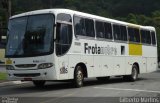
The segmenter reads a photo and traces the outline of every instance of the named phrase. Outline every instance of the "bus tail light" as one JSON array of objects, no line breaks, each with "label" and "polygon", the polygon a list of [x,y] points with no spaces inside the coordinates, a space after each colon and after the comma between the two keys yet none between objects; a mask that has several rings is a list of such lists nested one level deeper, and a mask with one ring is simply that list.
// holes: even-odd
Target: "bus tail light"
[{"label": "bus tail light", "polygon": [[44,69],[49,68],[53,66],[53,63],[43,63],[38,65],[38,69]]}]

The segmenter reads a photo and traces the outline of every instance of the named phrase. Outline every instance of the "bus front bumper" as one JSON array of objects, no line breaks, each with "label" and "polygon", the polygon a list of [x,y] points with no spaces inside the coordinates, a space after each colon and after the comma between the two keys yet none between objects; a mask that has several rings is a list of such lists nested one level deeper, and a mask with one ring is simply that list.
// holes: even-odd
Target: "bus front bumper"
[{"label": "bus front bumper", "polygon": [[25,81],[40,80],[57,80],[57,78],[55,68],[51,67],[53,68],[42,69],[30,70],[7,70],[8,76],[8,80],[20,80]]}]

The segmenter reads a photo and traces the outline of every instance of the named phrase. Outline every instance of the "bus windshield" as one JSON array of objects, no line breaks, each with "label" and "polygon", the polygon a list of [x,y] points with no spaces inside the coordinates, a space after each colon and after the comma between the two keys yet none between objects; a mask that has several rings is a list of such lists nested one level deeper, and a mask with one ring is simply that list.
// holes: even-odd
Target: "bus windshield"
[{"label": "bus windshield", "polygon": [[11,19],[9,22],[9,26],[8,39],[6,49],[6,57],[27,57],[45,55],[53,52],[53,32],[54,34],[53,28],[54,20],[54,16],[50,14],[45,14],[43,15],[35,15],[22,17]]}]

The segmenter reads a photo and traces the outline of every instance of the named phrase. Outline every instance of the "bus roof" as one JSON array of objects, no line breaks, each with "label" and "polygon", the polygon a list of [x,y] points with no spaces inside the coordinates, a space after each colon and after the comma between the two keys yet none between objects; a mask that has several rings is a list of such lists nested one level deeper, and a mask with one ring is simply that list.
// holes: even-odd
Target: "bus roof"
[{"label": "bus roof", "polygon": [[123,25],[126,25],[130,27],[130,26],[132,27],[139,28],[148,29],[155,30],[155,28],[151,26],[144,26],[131,23],[121,21],[117,20],[104,17],[98,16],[91,14],[81,12],[68,9],[61,9],[58,8],[54,9],[46,9],[38,10],[27,12],[12,16],[10,19],[24,16],[32,15],[41,14],[52,13],[56,14],[61,13],[67,13],[73,15],[71,16],[76,15],[89,18],[100,20],[109,22]]}]

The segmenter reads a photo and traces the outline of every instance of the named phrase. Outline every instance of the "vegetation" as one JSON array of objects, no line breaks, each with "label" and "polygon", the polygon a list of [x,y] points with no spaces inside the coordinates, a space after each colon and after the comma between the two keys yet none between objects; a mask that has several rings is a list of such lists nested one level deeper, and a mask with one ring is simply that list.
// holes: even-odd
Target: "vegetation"
[{"label": "vegetation", "polygon": [[[12,2],[12,15],[24,12],[38,9],[57,8],[67,8],[80,11],[89,13],[102,16],[116,19],[124,21],[142,25],[147,25],[156,27],[158,40],[158,45],[160,45],[160,0],[11,0]],[[6,10],[0,5],[0,21],[5,21],[7,20],[5,16],[5,14]],[[160,54],[160,46],[158,46],[158,51]]]},{"label": "vegetation", "polygon": [[7,74],[5,73],[1,73],[0,71],[0,82],[2,80],[6,80],[7,78]]}]

